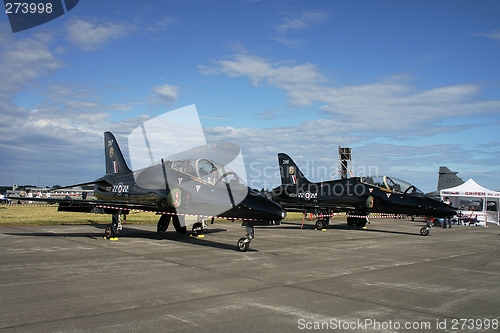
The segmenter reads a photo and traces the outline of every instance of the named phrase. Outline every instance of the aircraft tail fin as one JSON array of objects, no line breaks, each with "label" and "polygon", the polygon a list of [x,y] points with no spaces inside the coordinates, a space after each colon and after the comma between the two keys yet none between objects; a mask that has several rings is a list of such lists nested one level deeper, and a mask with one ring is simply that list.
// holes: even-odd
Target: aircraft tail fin
[{"label": "aircraft tail fin", "polygon": [[114,135],[110,132],[105,132],[104,136],[105,158],[106,170],[107,175],[130,173],[131,171],[128,167],[120,148]]},{"label": "aircraft tail fin", "polygon": [[439,170],[439,174],[437,190],[439,191],[443,189],[447,189],[453,187],[463,184],[464,182],[461,178],[457,176],[458,172],[454,172],[445,166],[440,166]]},{"label": "aircraft tail fin", "polygon": [[281,181],[283,185],[287,185],[292,184],[300,185],[310,183],[308,179],[304,176],[298,167],[295,163],[287,154],[283,153],[279,153],[278,156],[279,166],[281,177]]}]

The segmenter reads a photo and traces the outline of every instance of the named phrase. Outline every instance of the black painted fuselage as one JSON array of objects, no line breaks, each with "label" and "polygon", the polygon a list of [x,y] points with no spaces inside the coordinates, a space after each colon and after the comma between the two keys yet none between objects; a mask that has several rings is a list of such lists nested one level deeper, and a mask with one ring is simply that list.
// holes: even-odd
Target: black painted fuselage
[{"label": "black painted fuselage", "polygon": [[371,213],[400,214],[439,217],[453,216],[456,212],[454,208],[442,202],[429,198],[414,186],[406,182],[386,176],[380,177],[358,177],[314,183],[307,180],[295,163],[287,154],[278,153],[282,184],[272,190],[272,196],[274,200],[287,210],[292,211],[314,212],[316,211],[357,213],[362,216]]}]

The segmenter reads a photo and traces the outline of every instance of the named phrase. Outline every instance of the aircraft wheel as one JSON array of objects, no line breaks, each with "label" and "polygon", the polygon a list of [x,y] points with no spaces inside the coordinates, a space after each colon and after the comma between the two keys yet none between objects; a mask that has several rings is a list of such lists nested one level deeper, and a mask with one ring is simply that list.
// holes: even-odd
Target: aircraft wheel
[{"label": "aircraft wheel", "polygon": [[111,226],[107,226],[105,230],[105,235],[106,239],[109,239],[114,237],[115,236]]},{"label": "aircraft wheel", "polygon": [[193,224],[192,228],[192,232],[191,234],[196,237],[199,234],[203,234],[203,224],[201,222],[197,222]]},{"label": "aircraft wheel", "polygon": [[354,219],[353,217],[349,217],[348,215],[347,220],[348,227],[349,226],[354,226],[355,222],[354,223]]},{"label": "aircraft wheel", "polygon": [[239,239],[237,244],[238,248],[241,252],[246,252],[249,248],[249,246],[250,242],[246,240],[248,239],[244,237]]},{"label": "aircraft wheel", "polygon": [[183,227],[181,224],[181,218],[184,222],[184,216],[182,216],[174,215],[172,218],[174,227],[177,233],[184,234],[186,234],[187,230],[186,229],[185,222]]},{"label": "aircraft wheel", "polygon": [[359,228],[363,228],[365,227],[367,222],[366,218],[358,218],[356,223],[356,227]]},{"label": "aircraft wheel", "polygon": [[315,228],[319,230],[323,230],[321,229],[325,228],[325,225],[322,220],[318,220],[317,222],[316,220]]},{"label": "aircraft wheel", "polygon": [[168,228],[170,223],[171,217],[170,215],[166,214],[162,214],[162,215],[159,220],[157,227],[157,233],[165,233]]},{"label": "aircraft wheel", "polygon": [[420,230],[420,234],[423,236],[427,236],[429,233],[429,228],[427,227],[422,227]]}]

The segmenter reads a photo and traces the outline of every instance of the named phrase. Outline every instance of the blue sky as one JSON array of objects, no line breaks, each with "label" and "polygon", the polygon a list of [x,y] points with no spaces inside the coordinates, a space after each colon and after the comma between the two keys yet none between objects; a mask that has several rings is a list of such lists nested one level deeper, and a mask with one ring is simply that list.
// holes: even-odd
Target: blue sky
[{"label": "blue sky", "polygon": [[128,134],[144,121],[175,108],[196,104],[207,141],[225,140],[240,144],[246,165],[248,183],[257,188],[277,186],[277,152],[284,152],[292,157],[313,181],[331,179],[338,165],[337,146],[353,147],[353,170],[356,175],[371,173],[388,174],[408,181],[425,191],[436,190],[438,166],[446,165],[464,179],[473,178],[485,187],[500,190],[500,1],[494,1],[216,1],[82,1],[64,16],[40,26],[13,34],[5,14],[0,16],[0,184],[64,185],[96,179],[104,174],[103,131],[111,130],[125,149]]}]

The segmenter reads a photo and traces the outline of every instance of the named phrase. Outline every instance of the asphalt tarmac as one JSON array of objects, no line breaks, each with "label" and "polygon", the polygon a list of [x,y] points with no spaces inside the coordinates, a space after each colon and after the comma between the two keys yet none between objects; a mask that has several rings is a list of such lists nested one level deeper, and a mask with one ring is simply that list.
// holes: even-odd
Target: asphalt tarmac
[{"label": "asphalt tarmac", "polygon": [[0,227],[0,332],[294,332],[315,331],[370,332],[494,332],[499,330],[500,310],[500,227],[454,227],[450,229],[432,228],[428,237],[420,236],[419,230],[423,223],[389,219],[372,220],[367,230],[352,229],[340,222],[324,231],[316,231],[311,223],[301,230],[299,221],[286,222],[280,227],[259,227],[247,253],[239,252],[236,247],[236,241],[246,233],[238,222],[214,224],[204,239],[189,238],[170,231],[158,238],[155,225],[127,224],[117,242],[103,239],[104,225],[13,227]]}]

